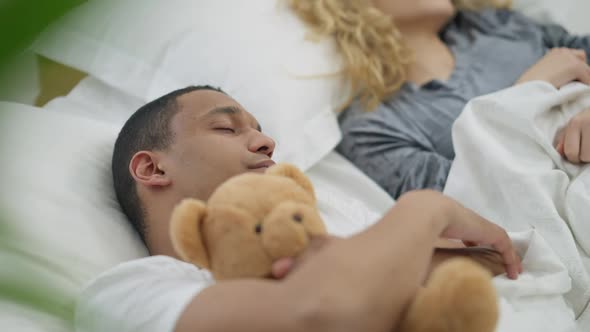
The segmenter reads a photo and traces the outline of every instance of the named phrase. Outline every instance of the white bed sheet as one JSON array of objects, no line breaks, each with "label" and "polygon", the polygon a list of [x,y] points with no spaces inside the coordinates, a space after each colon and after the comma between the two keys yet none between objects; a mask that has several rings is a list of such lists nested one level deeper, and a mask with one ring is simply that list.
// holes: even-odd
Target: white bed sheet
[{"label": "white bed sheet", "polygon": [[[513,318],[532,307],[537,315],[530,315],[528,324],[518,325],[520,331],[569,331],[576,317],[579,331],[589,331],[590,273],[588,263],[590,246],[590,166],[577,166],[564,161],[552,145],[556,132],[575,114],[590,107],[590,87],[576,82],[559,90],[545,82],[531,82],[478,98],[470,102],[455,124],[453,134],[456,156],[444,192],[457,199],[465,205],[512,232],[534,230],[540,240],[531,241],[526,264],[536,267],[527,277],[531,282],[515,288],[508,283],[502,283],[499,292],[506,299],[510,298],[515,312],[507,311]],[[571,280],[571,286],[564,288],[563,275]],[[521,292],[532,288],[533,293]],[[544,317],[551,317],[545,324]]]}]

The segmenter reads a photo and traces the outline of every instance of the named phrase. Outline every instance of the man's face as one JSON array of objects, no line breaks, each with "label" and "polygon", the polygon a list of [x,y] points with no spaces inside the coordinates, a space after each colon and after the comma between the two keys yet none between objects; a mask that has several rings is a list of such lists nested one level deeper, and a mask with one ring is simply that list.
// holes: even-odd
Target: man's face
[{"label": "man's face", "polygon": [[168,150],[164,154],[164,159],[167,165],[168,175],[172,181],[172,189],[185,197],[193,197],[206,200],[217,186],[232,176],[247,172],[263,172],[274,163],[271,158],[274,150],[275,144],[273,140],[261,132],[260,126],[254,117],[243,109],[241,105],[225,94],[210,90],[197,90],[181,96],[177,99],[179,111],[171,121],[171,130],[173,134],[173,142]]}]

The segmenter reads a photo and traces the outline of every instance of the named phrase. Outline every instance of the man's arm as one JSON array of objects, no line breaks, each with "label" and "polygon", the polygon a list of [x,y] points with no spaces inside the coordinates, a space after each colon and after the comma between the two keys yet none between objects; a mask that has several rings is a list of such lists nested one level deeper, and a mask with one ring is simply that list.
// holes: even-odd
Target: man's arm
[{"label": "man's arm", "polygon": [[[408,215],[404,201],[400,200],[394,209],[382,220],[366,231],[352,238],[334,241],[297,267],[288,277],[281,281],[246,280],[221,283],[208,288],[197,296],[182,315],[177,327],[177,332],[192,331],[228,331],[232,330],[253,331],[389,331],[394,325],[398,314],[419,285],[428,264],[437,235],[431,215],[425,214],[419,217]],[[405,233],[411,236],[394,236]]]},{"label": "man's arm", "polygon": [[506,271],[502,258],[497,252],[491,249],[479,247],[465,247],[461,248],[436,248],[429,266],[427,278],[428,278],[433,270],[437,268],[437,266],[450,259],[460,257],[468,258],[481,266],[490,272],[494,276],[504,274]]},{"label": "man's arm", "polygon": [[435,243],[439,236],[462,239],[493,246],[501,252],[505,261],[511,264],[512,278],[518,263],[509,239],[504,231],[438,193],[428,191],[408,194],[402,197],[393,209],[379,222],[365,231],[348,239],[332,241],[316,254],[303,262],[282,281],[255,280],[241,280],[219,283],[202,291],[187,307],[177,323],[176,332],[195,331],[299,331],[389,331],[396,326],[400,314],[425,278]]}]

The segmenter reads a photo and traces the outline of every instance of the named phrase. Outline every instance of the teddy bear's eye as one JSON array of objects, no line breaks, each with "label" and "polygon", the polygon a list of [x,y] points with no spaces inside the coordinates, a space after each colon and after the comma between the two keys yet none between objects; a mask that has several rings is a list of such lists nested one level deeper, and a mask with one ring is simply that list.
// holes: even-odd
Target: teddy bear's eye
[{"label": "teddy bear's eye", "polygon": [[301,223],[303,219],[302,215],[299,213],[295,213],[292,218],[296,222]]},{"label": "teddy bear's eye", "polygon": [[262,231],[262,226],[261,224],[257,224],[256,226],[255,224],[255,233],[260,234]]}]

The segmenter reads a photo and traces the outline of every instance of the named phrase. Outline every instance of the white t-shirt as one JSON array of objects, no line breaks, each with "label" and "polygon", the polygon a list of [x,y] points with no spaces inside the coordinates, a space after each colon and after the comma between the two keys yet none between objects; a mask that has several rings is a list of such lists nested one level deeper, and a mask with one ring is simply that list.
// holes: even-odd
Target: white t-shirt
[{"label": "white t-shirt", "polygon": [[[75,320],[76,332],[103,332],[107,331],[128,332],[148,332],[153,331],[162,332],[173,331],[177,321],[187,304],[202,290],[215,282],[209,271],[167,256],[152,256],[120,264],[105,272],[89,283],[80,296],[76,307]],[[344,237],[352,235],[367,227],[378,219],[379,213],[371,210],[362,202],[335,192],[321,191],[316,189],[320,213],[330,234]]]}]

